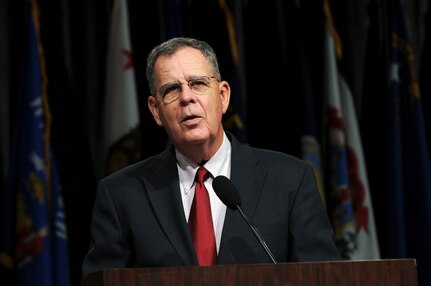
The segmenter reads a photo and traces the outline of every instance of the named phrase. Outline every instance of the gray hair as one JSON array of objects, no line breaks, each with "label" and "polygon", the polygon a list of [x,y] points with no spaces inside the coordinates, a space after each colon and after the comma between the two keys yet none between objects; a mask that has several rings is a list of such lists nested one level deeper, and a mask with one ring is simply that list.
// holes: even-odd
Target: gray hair
[{"label": "gray hair", "polygon": [[162,56],[170,56],[174,54],[179,49],[186,46],[194,48],[200,51],[206,59],[210,64],[216,77],[221,81],[221,77],[218,64],[217,57],[213,49],[209,44],[204,41],[196,39],[190,38],[181,37],[177,37],[168,40],[153,48],[149,54],[147,58],[146,75],[148,81],[150,93],[153,95],[157,92],[154,71],[155,63],[158,58]]}]

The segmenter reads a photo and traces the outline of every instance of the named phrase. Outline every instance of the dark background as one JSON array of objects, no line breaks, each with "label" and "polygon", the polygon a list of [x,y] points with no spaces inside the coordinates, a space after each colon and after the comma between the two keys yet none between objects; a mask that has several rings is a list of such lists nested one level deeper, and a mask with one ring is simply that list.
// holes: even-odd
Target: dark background
[{"label": "dark background", "polygon": [[[240,104],[235,106],[245,125],[240,136],[241,141],[252,146],[277,150],[301,157],[301,135],[306,131],[308,119],[314,117],[317,128],[314,133],[321,142],[325,167],[326,122],[323,99],[323,41],[325,17],[323,10],[323,1],[311,0],[227,1],[235,19],[240,56],[239,77],[236,81],[225,16],[217,0],[201,1],[152,1],[128,0],[130,29],[140,107],[142,143],[142,159],[157,153],[166,147],[165,131],[156,126],[146,105],[148,87],[145,75],[145,57],[154,46],[173,35],[193,36],[204,40],[214,47],[219,59],[222,77],[231,83],[234,94],[232,100]],[[53,120],[51,136],[62,185],[68,225],[72,285],[79,284],[81,263],[88,247],[90,218],[98,180],[103,176],[103,164],[97,156],[104,92],[105,69],[111,2],[98,0],[74,0],[50,1],[40,1],[42,30],[49,82],[48,93]],[[386,159],[383,150],[387,149],[389,74],[389,49],[392,0],[331,1],[332,16],[343,45],[343,60],[339,63],[352,90],[363,143],[382,259],[394,257],[386,245],[391,236],[386,230],[387,213],[393,211],[385,205],[385,196],[389,192],[380,173]],[[0,31],[1,51],[0,106],[0,159],[2,160],[0,182],[4,185],[7,175],[8,152],[13,129],[13,122],[24,36],[26,1],[1,0]],[[429,67],[430,47],[428,7],[431,1],[406,1],[411,16],[410,29],[423,102],[427,134],[430,139],[429,119],[430,95]],[[303,95],[307,91],[313,93],[313,102],[305,102]],[[312,106],[315,111],[312,115],[305,113],[306,106]]]}]

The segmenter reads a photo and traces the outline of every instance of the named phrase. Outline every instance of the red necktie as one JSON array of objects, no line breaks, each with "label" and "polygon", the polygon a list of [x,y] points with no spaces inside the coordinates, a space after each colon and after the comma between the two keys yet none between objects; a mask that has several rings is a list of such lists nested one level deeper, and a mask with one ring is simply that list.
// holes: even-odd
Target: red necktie
[{"label": "red necktie", "polygon": [[196,181],[195,194],[190,213],[188,224],[191,233],[200,267],[201,266],[216,265],[217,256],[215,238],[211,212],[210,202],[208,192],[203,182],[211,175],[203,166],[200,166],[197,172],[195,180]]}]

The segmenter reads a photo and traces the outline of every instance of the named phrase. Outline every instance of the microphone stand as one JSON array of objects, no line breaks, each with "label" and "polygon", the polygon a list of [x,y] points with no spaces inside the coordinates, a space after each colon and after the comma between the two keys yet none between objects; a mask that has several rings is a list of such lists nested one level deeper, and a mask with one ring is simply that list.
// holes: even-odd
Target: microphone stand
[{"label": "microphone stand", "polygon": [[274,264],[278,263],[264,240],[256,227],[252,222],[244,213],[239,205],[237,205],[237,208],[242,216],[245,220],[252,230],[254,234],[260,243],[263,247],[270,258]]}]

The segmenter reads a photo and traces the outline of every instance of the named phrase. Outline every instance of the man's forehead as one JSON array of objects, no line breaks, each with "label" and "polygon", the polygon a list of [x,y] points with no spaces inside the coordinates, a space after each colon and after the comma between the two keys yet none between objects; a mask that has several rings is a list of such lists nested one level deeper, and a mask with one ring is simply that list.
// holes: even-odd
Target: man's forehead
[{"label": "man's forehead", "polygon": [[208,75],[211,69],[207,61],[200,52],[199,50],[189,48],[189,50],[178,51],[174,54],[169,56],[164,56],[157,59],[155,67],[156,77],[161,81],[165,80],[180,79],[186,79],[193,76],[197,76]]}]

